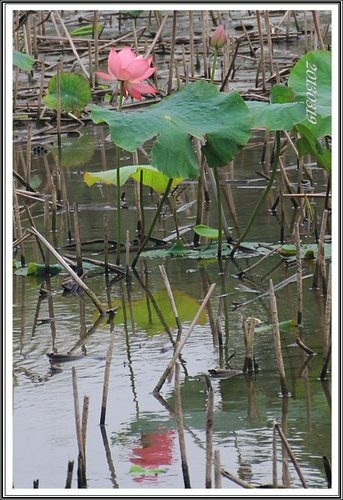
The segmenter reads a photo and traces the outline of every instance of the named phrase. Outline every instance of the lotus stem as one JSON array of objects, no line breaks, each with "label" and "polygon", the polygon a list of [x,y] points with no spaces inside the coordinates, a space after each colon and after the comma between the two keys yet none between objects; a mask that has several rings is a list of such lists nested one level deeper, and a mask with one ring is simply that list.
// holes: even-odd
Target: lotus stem
[{"label": "lotus stem", "polygon": [[232,257],[248,233],[255,219],[258,212],[262,206],[274,182],[277,170],[279,160],[280,148],[280,131],[276,131],[276,144],[275,144],[273,160],[272,165],[272,171],[267,185],[261,197],[256,205],[254,210],[248,223],[245,230],[239,238],[235,244],[230,254],[231,258]]},{"label": "lotus stem", "polygon": [[137,253],[132,263],[131,267],[133,268],[136,266],[138,259],[140,255],[144,249],[151,236],[156,223],[159,216],[162,208],[168,196],[173,180],[174,179],[170,178],[167,185],[166,189],[161,199],[156,211],[155,215],[148,232],[140,246],[137,251]]}]

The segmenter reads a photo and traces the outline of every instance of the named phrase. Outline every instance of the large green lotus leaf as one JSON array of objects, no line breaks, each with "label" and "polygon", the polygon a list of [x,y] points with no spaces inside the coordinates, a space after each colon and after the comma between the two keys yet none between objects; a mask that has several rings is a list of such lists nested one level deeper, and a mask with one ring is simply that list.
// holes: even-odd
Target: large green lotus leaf
[{"label": "large green lotus leaf", "polygon": [[31,70],[33,65],[35,62],[35,58],[32,56],[21,52],[16,50],[13,50],[13,64],[18,67],[22,70],[27,71]]},{"label": "large green lotus leaf", "polygon": [[[82,75],[71,72],[65,72],[60,74],[61,110],[67,112],[76,112],[84,109],[91,99],[91,89],[88,80]],[[51,78],[48,87],[48,94],[43,97],[43,101],[47,107],[57,110],[57,74]]]},{"label": "large green lotus leaf", "polygon": [[[135,165],[133,166],[124,166],[119,169],[119,174],[120,186],[124,185],[130,177],[140,182],[141,178],[141,172],[143,172],[142,179],[142,184],[150,187],[160,194],[164,193],[167,187],[169,180],[169,178],[150,165],[141,165],[139,166]],[[117,169],[112,169],[112,170],[90,173],[92,172],[85,172],[84,176],[84,180],[89,187],[98,182],[100,182],[104,184],[117,185]],[[173,178],[172,187],[173,187],[179,184],[184,180],[181,178]]]},{"label": "large green lotus leaf", "polygon": [[253,119],[253,128],[266,128],[271,131],[284,130],[290,130],[297,124],[303,121],[306,117],[305,104],[295,102],[291,103],[287,102],[283,103],[273,103],[271,104],[266,102],[252,101],[247,101],[247,105]]},{"label": "large green lotus leaf", "polygon": [[[146,297],[132,301],[133,318],[136,325],[142,330],[144,330],[150,335],[165,332],[165,325],[171,329],[176,328],[176,324],[175,319],[170,302],[167,291],[163,289],[153,293],[151,297]],[[178,290],[173,290],[173,295],[181,323],[185,322],[189,322],[193,320],[199,308],[199,302],[185,292]],[[119,308],[116,317],[116,324],[124,323],[124,316],[122,308]],[[198,324],[204,325],[206,319],[206,313],[204,310],[199,319]],[[121,302],[111,304],[114,306],[121,305]]]},{"label": "large green lotus leaf", "polygon": [[191,137],[197,138],[203,142],[202,149],[210,167],[222,166],[228,163],[249,140],[251,128],[251,119],[245,103],[237,92],[221,93],[214,85],[204,81],[200,81],[185,86],[182,90],[143,111],[132,113],[111,111],[94,105],[91,114],[94,123],[100,123],[104,121],[108,124],[113,142],[124,149],[132,152],[147,141],[156,138],[151,152],[152,158],[151,164],[168,177],[172,178],[176,177],[193,178],[199,175],[198,162],[192,146]]},{"label": "large green lotus leaf", "polygon": [[288,86],[292,88],[295,93],[295,100],[304,103],[308,100],[309,94],[312,99],[312,105],[315,105],[316,119],[317,123],[313,124],[306,118],[302,124],[310,128],[313,133],[316,137],[322,137],[326,135],[331,135],[331,116],[332,112],[331,77],[331,54],[329,51],[320,50],[309,52],[298,61],[291,71],[288,81]]}]

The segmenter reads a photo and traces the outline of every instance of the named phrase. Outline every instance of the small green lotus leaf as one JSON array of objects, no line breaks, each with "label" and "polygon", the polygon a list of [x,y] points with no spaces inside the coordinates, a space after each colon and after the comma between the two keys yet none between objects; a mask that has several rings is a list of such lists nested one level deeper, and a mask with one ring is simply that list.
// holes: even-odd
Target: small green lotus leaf
[{"label": "small green lotus leaf", "polygon": [[[70,32],[70,35],[73,36],[83,36],[92,35],[93,33],[93,29],[94,29],[93,25],[86,25],[88,26],[83,26],[79,28],[77,28]],[[97,26],[97,30],[99,33],[102,29],[102,26],[103,25],[99,24]]]},{"label": "small green lotus leaf", "polygon": [[[207,238],[214,239],[218,239],[219,237],[219,230],[215,228],[213,228],[203,224],[201,224],[193,227],[193,231],[200,236]],[[224,231],[222,230],[221,232],[223,236],[224,235]]]},{"label": "small green lotus leaf", "polygon": [[[65,72],[60,74],[60,86],[61,110],[65,112],[77,112],[85,108],[85,107],[89,102],[91,98],[91,89],[88,80],[82,75],[71,72]],[[52,109],[57,110],[58,105],[57,100],[57,74],[50,79],[48,90],[48,94],[43,97],[43,100],[46,106]]]},{"label": "small green lotus leaf", "polygon": [[18,268],[15,272],[15,274],[23,276],[28,276],[32,275],[37,276],[53,276],[61,272],[64,268],[59,264],[51,265],[48,267],[44,266],[46,265],[33,262],[29,262],[27,267],[23,268]]},{"label": "small green lotus leaf", "polygon": [[22,70],[27,71],[31,71],[32,67],[35,62],[35,58],[33,56],[14,50],[13,53],[13,64],[18,67]]}]

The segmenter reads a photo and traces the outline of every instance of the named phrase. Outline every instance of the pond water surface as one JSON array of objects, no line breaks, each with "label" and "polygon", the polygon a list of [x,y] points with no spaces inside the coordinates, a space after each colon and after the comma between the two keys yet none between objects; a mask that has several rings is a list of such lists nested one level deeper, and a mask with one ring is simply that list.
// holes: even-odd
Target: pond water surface
[{"label": "pond water surface", "polygon": [[[68,461],[75,460],[72,488],[76,488],[77,447],[72,382],[72,367],[76,368],[80,405],[84,396],[90,397],[86,444],[87,482],[89,489],[134,488],[184,488],[176,422],[173,414],[175,407],[174,379],[167,380],[161,391],[162,403],[152,392],[173,354],[171,338],[176,339],[177,329],[159,268],[164,264],[175,298],[184,333],[192,321],[211,283],[217,283],[209,304],[182,351],[181,388],[187,456],[192,488],[205,488],[206,417],[208,396],[204,374],[222,364],[213,333],[213,323],[221,328],[224,338],[223,354],[232,369],[242,370],[245,350],[241,318],[253,316],[262,321],[255,334],[254,353],[259,370],[253,375],[240,374],[228,379],[211,378],[214,400],[213,450],[219,450],[222,468],[255,486],[270,485],[272,480],[273,421],[280,423],[310,488],[327,488],[322,456],[331,457],[331,424],[329,387],[318,380],[322,368],[324,300],[320,290],[311,290],[312,277],[303,280],[304,296],[302,339],[317,354],[309,358],[296,344],[297,329],[282,331],[281,336],[289,397],[281,397],[272,330],[270,308],[268,296],[257,299],[258,292],[268,290],[270,276],[275,284],[296,273],[295,267],[281,262],[279,255],[268,258],[242,280],[237,278],[237,272],[250,266],[259,259],[238,255],[234,261],[203,260],[178,257],[148,258],[142,255],[129,285],[123,280],[106,280],[104,274],[89,270],[86,283],[107,306],[121,306],[114,321],[115,337],[110,375],[105,432],[99,426],[106,355],[112,332],[106,318],[93,326],[99,315],[89,298],[63,294],[61,284],[68,275],[64,272],[48,279],[14,275],[13,390],[13,483],[16,488],[31,488],[34,480],[39,479],[40,488],[64,488]],[[115,186],[88,187],[83,181],[83,172],[114,168],[114,146],[106,141],[107,127],[82,127],[80,137],[63,138],[62,187],[71,207],[75,200],[79,205],[81,241],[104,239],[104,215],[108,216],[109,238],[115,240]],[[222,186],[231,202],[231,209],[225,208],[229,226],[236,232],[244,228],[266,182],[255,171],[262,171],[263,134],[256,133],[251,142],[230,166],[221,169]],[[251,242],[278,243],[280,232],[279,217],[268,212],[275,195],[274,191],[247,238]],[[48,154],[43,157],[32,157],[32,177],[39,192],[49,192],[51,177],[56,174],[56,146],[47,144]],[[177,191],[177,217],[180,228],[194,225],[196,212],[196,183],[189,183],[186,190]],[[296,282],[292,282],[277,292],[280,322],[297,318]],[[136,234],[136,207],[133,185],[124,185],[126,208],[122,209],[123,226],[121,239],[124,243],[127,229],[132,240]],[[282,456],[278,441],[278,485],[301,489],[301,483],[290,460]],[[63,210],[57,217],[56,231],[50,233],[50,240],[60,252],[70,254],[67,216]],[[170,208],[166,208],[153,234],[162,240],[176,229]],[[290,201],[285,199],[285,241],[293,241],[294,210]],[[64,354],[70,352],[85,355],[74,361],[51,365],[46,353]],[[147,225],[153,216],[158,198],[145,187],[144,196]],[[31,240],[24,243],[26,261],[41,261],[37,244]],[[301,218],[302,242],[314,243],[314,225]],[[103,245],[98,243],[91,248],[85,246],[83,255],[104,261]],[[325,189],[325,176],[321,170],[308,166],[314,177],[316,193]],[[31,208],[37,229],[43,230],[42,202]],[[215,226],[215,199],[210,188],[208,223]],[[286,159],[291,181],[297,181],[297,172],[290,154]],[[318,227],[325,202],[318,198],[316,205]],[[239,485],[223,477],[222,488],[238,489]],[[304,275],[313,275],[314,263],[304,262]],[[192,241],[193,233],[191,229],[182,234],[185,244]],[[256,298],[247,306],[235,308],[234,304]],[[124,155],[122,164],[131,164],[132,158]],[[87,332],[89,336],[78,346],[79,339]],[[110,261],[114,263],[115,255],[111,250]],[[18,148],[15,155],[25,154]]]}]

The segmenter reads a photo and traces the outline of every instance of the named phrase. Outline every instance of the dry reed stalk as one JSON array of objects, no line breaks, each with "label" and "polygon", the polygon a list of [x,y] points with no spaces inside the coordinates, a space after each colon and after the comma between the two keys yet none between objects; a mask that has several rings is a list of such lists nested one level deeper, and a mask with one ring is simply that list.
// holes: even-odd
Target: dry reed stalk
[{"label": "dry reed stalk", "polygon": [[37,107],[36,120],[38,121],[40,117],[41,113],[42,100],[44,91],[45,73],[45,66],[43,62],[41,64],[40,84],[39,90],[37,103]]},{"label": "dry reed stalk", "polygon": [[258,81],[259,77],[259,73],[261,70],[262,76],[262,90],[266,92],[266,81],[265,66],[264,45],[263,33],[262,29],[261,16],[260,12],[257,9],[256,13],[256,17],[259,37],[260,45],[260,55],[258,67],[256,75],[256,80],[255,85],[257,89],[259,85]]},{"label": "dry reed stalk", "polygon": [[173,13],[172,37],[171,42],[170,56],[169,65],[169,72],[168,81],[167,94],[170,95],[172,91],[173,87],[173,77],[175,53],[176,39],[177,14],[177,13],[176,9]]},{"label": "dry reed stalk", "polygon": [[325,259],[324,242],[329,212],[327,209],[324,209],[323,213],[321,226],[318,243],[317,256],[316,264],[312,284],[312,288],[319,289],[319,281],[322,280],[322,285],[323,295],[326,296],[327,287],[326,276]]},{"label": "dry reed stalk", "polygon": [[254,337],[256,322],[256,318],[252,317],[250,318],[243,318],[242,325],[244,337],[245,349],[246,347],[245,359],[243,368],[243,372],[252,373],[254,372],[254,365],[253,361],[254,357],[253,350],[253,345]]},{"label": "dry reed stalk", "polygon": [[303,475],[299,465],[293,453],[283,432],[279,424],[275,422],[274,421],[274,426],[280,437],[283,445],[287,452],[287,453],[293,464],[300,480],[302,484],[303,488],[308,488],[306,481]]},{"label": "dry reed stalk", "polygon": [[78,447],[79,452],[78,457],[78,488],[86,488],[87,486],[86,479],[85,462],[84,447],[82,437],[81,419],[80,414],[79,399],[77,383],[76,371],[75,367],[72,367],[72,384],[73,388],[74,410],[75,422]]},{"label": "dry reed stalk", "polygon": [[106,359],[104,375],[103,391],[102,400],[100,420],[100,426],[104,426],[105,424],[107,405],[109,382],[110,371],[112,358],[113,349],[115,337],[115,330],[113,322],[113,318],[110,318],[111,322],[111,337],[109,345],[106,356]]},{"label": "dry reed stalk", "polygon": [[83,276],[82,250],[81,242],[80,229],[80,225],[78,207],[78,203],[74,201],[73,206],[73,210],[74,232],[75,245],[76,255],[76,261],[77,267],[76,271],[79,276]]},{"label": "dry reed stalk", "polygon": [[269,16],[269,12],[265,10],[264,13],[264,17],[266,30],[267,36],[268,51],[269,59],[270,77],[274,76],[273,75],[273,47],[271,33],[270,20]]},{"label": "dry reed stalk", "polygon": [[73,474],[74,462],[73,460],[69,460],[68,462],[67,471],[67,476],[66,480],[65,489],[70,489],[72,486],[72,478]]},{"label": "dry reed stalk", "polygon": [[166,288],[169,300],[170,301],[174,316],[178,330],[178,338],[179,340],[182,332],[182,326],[178,313],[173,294],[170,284],[164,265],[159,265],[160,272],[165,286]]},{"label": "dry reed stalk", "polygon": [[208,15],[208,11],[203,11],[202,9],[201,14],[201,19],[202,35],[203,57],[203,72],[204,78],[209,78],[208,65],[208,58],[209,44]]},{"label": "dry reed stalk", "polygon": [[168,11],[163,17],[155,36],[151,44],[148,49],[145,53],[145,58],[148,58],[150,54],[153,50],[157,42],[160,38],[162,31],[167,20],[172,11]]},{"label": "dry reed stalk", "polygon": [[232,71],[234,70],[235,62],[240,44],[240,40],[238,39],[236,39],[236,44],[234,52],[231,60],[230,65],[224,78],[223,79],[220,89],[220,92],[225,91],[223,90],[227,88],[227,84]]},{"label": "dry reed stalk", "polygon": [[220,203],[221,219],[221,225],[225,235],[226,241],[229,243],[233,242],[233,238],[230,231],[226,218],[225,213],[223,206],[221,202],[221,197],[219,194],[219,190],[221,190],[220,183],[219,174],[216,178],[212,168],[208,168],[207,171],[210,180],[215,196],[217,204]]},{"label": "dry reed stalk", "polygon": [[98,310],[101,315],[105,315],[106,312],[96,295],[92,291],[79,277],[66,262],[63,258],[41,234],[34,228],[31,228],[27,231],[34,235],[43,243],[71,276],[90,298]]},{"label": "dry reed stalk", "polygon": [[272,484],[273,488],[277,488],[278,486],[278,481],[277,460],[277,437],[276,433],[275,422],[273,424],[273,428],[272,449],[272,458],[273,462],[272,471]]},{"label": "dry reed stalk", "polygon": [[314,10],[312,11],[312,15],[314,26],[315,31],[320,47],[320,49],[324,50],[326,49],[322,36],[320,28],[319,13],[319,11],[318,10]]},{"label": "dry reed stalk", "polygon": [[86,463],[86,445],[87,427],[89,408],[89,398],[88,396],[84,396],[83,406],[82,417],[81,430],[82,438],[83,450],[84,460]]},{"label": "dry reed stalk", "polygon": [[255,489],[255,486],[248,482],[241,479],[235,475],[229,472],[222,468],[221,471],[222,476],[225,477],[243,488],[248,489]]},{"label": "dry reed stalk", "polygon": [[[13,197],[14,215],[13,219],[14,231],[13,230],[15,239],[19,239],[22,240],[23,236],[23,232],[21,223],[19,206],[17,194],[16,190],[14,188],[13,193]],[[20,249],[20,253],[21,267],[25,267],[25,261],[24,248],[23,243],[19,243]]]},{"label": "dry reed stalk", "polygon": [[327,290],[325,310],[324,321],[323,347],[323,366],[320,377],[322,381],[327,378],[327,370],[331,355],[331,321],[332,295],[332,287],[331,285],[332,281],[331,264],[328,273],[328,277]]},{"label": "dry reed stalk", "polygon": [[299,227],[299,223],[296,223],[294,227],[295,231],[295,241],[296,255],[297,277],[297,323],[298,327],[302,326],[303,308],[303,298],[302,275],[302,267],[301,248],[301,244]]},{"label": "dry reed stalk", "polygon": [[108,222],[108,218],[105,214],[103,218],[104,230],[104,258],[105,270],[106,276],[108,273],[108,263],[109,249],[108,244],[109,246],[109,233]]},{"label": "dry reed stalk", "polygon": [[212,488],[212,473],[213,451],[213,415],[214,397],[213,390],[210,378],[206,374],[205,377],[206,380],[208,397],[207,404],[206,427],[206,463],[205,484],[205,488],[208,489]]},{"label": "dry reed stalk", "polygon": [[129,230],[126,231],[125,250],[125,260],[126,278],[126,282],[129,283],[130,281],[130,267],[129,263],[130,259],[130,239]]},{"label": "dry reed stalk", "polygon": [[76,49],[72,39],[67,28],[66,27],[58,11],[54,11],[54,13],[59,21],[70,44],[72,50],[78,62],[88,81],[90,81],[90,76],[87,70],[82,62]]},{"label": "dry reed stalk", "polygon": [[185,489],[191,488],[191,484],[190,479],[187,458],[185,441],[184,432],[183,419],[182,404],[180,382],[180,365],[178,361],[176,361],[175,366],[175,410],[178,432],[179,444],[181,459],[181,463]]},{"label": "dry reed stalk", "polygon": [[155,387],[152,393],[158,393],[162,387],[167,377],[171,371],[177,359],[188,339],[200,317],[207,304],[216,285],[214,282],[209,289],[200,307],[192,322],[187,331],[184,337],[176,348],[173,356],[164,372],[159,381]]},{"label": "dry reed stalk", "polygon": [[[49,215],[50,217],[49,208],[49,196],[45,194],[44,203],[44,235],[47,241],[49,240],[50,230],[50,220]],[[47,274],[49,273],[50,259],[50,255],[49,250],[46,246],[45,250],[45,254],[44,261]]]},{"label": "dry reed stalk", "polygon": [[222,487],[221,474],[221,466],[220,451],[218,450],[214,450],[214,470],[215,488],[217,489],[221,489]]},{"label": "dry reed stalk", "polygon": [[97,86],[98,82],[98,78],[95,72],[99,69],[99,36],[97,27],[99,22],[98,16],[99,14],[98,10],[94,10],[93,15],[93,27],[94,49],[94,73],[93,77],[94,81],[94,85]]},{"label": "dry reed stalk", "polygon": [[111,480],[114,488],[119,488],[119,486],[113,462],[110,445],[108,441],[106,430],[106,426],[100,426],[100,429],[102,437],[105,450],[106,457],[111,477]]},{"label": "dry reed stalk", "polygon": [[287,387],[284,367],[282,353],[281,341],[280,336],[278,315],[277,306],[273,283],[271,278],[269,282],[270,284],[269,292],[270,296],[270,302],[272,321],[274,338],[274,342],[276,355],[281,387],[281,393],[283,397],[288,396],[289,394]]},{"label": "dry reed stalk", "polygon": [[31,172],[32,157],[31,155],[32,135],[32,125],[28,123],[27,132],[27,139],[26,154],[25,175],[27,182],[30,182]]},{"label": "dry reed stalk", "polygon": [[195,63],[194,39],[194,26],[193,15],[193,11],[189,10],[191,11],[188,11],[189,25],[189,39],[190,59],[190,71],[191,77],[194,77]]},{"label": "dry reed stalk", "polygon": [[[61,148],[61,70],[60,63],[57,67],[57,75],[56,73],[57,79],[56,91],[57,105],[57,111],[56,123],[57,137],[57,141],[59,152]],[[59,162],[59,167],[60,165],[60,160]]]},{"label": "dry reed stalk", "polygon": [[241,19],[240,23],[246,37],[249,48],[250,56],[256,59],[255,51],[253,46],[248,32],[243,21]]}]

